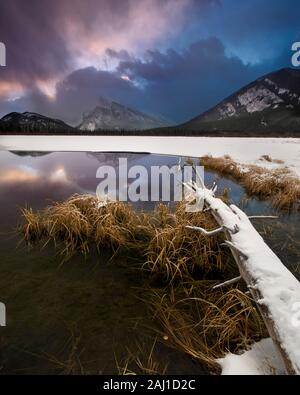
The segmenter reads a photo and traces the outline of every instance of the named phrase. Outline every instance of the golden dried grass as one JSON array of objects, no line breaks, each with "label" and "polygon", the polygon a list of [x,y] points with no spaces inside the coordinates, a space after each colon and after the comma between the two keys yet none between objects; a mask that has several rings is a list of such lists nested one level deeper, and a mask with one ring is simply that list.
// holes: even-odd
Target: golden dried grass
[{"label": "golden dried grass", "polygon": [[45,239],[47,244],[50,240],[61,247],[61,252],[67,261],[77,250],[86,255],[89,251],[92,244],[96,245],[98,249],[104,248],[113,250],[115,252],[121,248],[131,249],[141,258],[143,270],[159,276],[164,279],[169,281],[187,276],[198,270],[209,272],[216,270],[221,270],[227,266],[229,253],[227,249],[223,250],[220,246],[224,236],[205,237],[199,232],[187,229],[187,225],[203,227],[209,230],[215,228],[217,225],[210,215],[202,212],[196,213],[186,213],[184,202],[179,203],[174,211],[164,204],[158,205],[153,213],[136,213],[131,206],[120,202],[99,202],[96,197],[88,195],[74,195],[65,201],[54,204],[36,213],[29,209],[23,209],[22,214],[25,223],[22,228],[25,240],[29,242]]},{"label": "golden dried grass", "polygon": [[223,357],[228,351],[237,352],[244,350],[255,341],[267,336],[263,321],[250,298],[237,288],[232,287],[224,291],[211,291],[212,281],[195,281],[190,279],[188,283],[183,283],[176,288],[160,290],[150,290],[147,299],[151,304],[155,319],[159,322],[161,333],[165,334],[170,345],[184,352],[198,362],[207,366],[213,371],[218,371],[219,369],[216,359]]},{"label": "golden dried grass", "polygon": [[211,230],[218,226],[209,214],[201,212],[197,213],[186,213],[184,202],[177,205],[175,212],[172,212],[167,206],[159,205],[154,214],[154,226],[152,231],[153,235],[146,249],[145,253],[146,261],[142,268],[149,271],[153,274],[160,274],[169,281],[177,279],[181,279],[198,271],[208,273],[215,270],[220,271],[227,269],[228,259],[228,251],[222,249],[220,245],[224,240],[224,236],[219,234],[208,238],[199,232],[185,228],[188,226],[196,226]]},{"label": "golden dried grass", "polygon": [[46,239],[46,244],[50,241],[54,242],[56,246],[62,246],[61,253],[67,261],[77,250],[86,255],[89,251],[91,244],[95,243],[97,248],[106,247],[114,249],[125,246],[132,236],[134,228],[135,215],[131,207],[120,202],[100,202],[96,197],[89,195],[79,195],[75,194],[65,201],[56,203],[36,213],[29,209],[22,209],[21,212],[25,223],[22,227],[22,229],[26,242],[37,241],[41,239]]},{"label": "golden dried grass", "polygon": [[292,173],[287,167],[282,167],[270,169],[254,165],[248,165],[244,168],[238,163],[228,156],[216,158],[209,156],[201,157],[201,164],[206,168],[212,170],[225,177],[229,177],[242,184],[250,196],[255,196],[261,199],[266,199],[270,200],[274,208],[285,210],[300,210],[300,179]]}]

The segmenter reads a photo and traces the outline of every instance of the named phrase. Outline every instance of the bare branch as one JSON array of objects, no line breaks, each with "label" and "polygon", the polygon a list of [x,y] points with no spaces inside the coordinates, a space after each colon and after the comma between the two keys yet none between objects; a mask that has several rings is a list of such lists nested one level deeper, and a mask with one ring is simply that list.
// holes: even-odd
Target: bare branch
[{"label": "bare branch", "polygon": [[242,279],[242,276],[238,276],[238,277],[232,279],[217,285],[212,288],[212,290],[214,290],[222,288],[229,286],[238,282]]},{"label": "bare branch", "polygon": [[224,232],[224,227],[221,227],[217,229],[210,231],[205,230],[204,228],[193,226],[187,226],[185,227],[192,230],[196,230],[202,233],[203,235],[208,236],[212,236],[218,234],[222,232]]}]

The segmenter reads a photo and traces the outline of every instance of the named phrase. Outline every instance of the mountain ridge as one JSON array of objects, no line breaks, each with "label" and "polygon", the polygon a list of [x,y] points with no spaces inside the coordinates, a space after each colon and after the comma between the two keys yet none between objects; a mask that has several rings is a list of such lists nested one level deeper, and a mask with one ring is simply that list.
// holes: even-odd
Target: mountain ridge
[{"label": "mountain ridge", "polygon": [[226,131],[231,132],[239,130],[241,131],[265,131],[275,129],[277,132],[288,128],[292,131],[300,131],[300,70],[287,68],[284,68],[265,75],[257,79],[229,96],[207,111],[195,117],[181,125],[182,128],[192,129],[202,131]]},{"label": "mountain ridge", "polygon": [[20,132],[18,133],[26,132],[30,132],[35,133],[41,130],[45,132],[52,133],[67,131],[71,131],[75,129],[61,120],[53,118],[48,117],[34,112],[29,112],[27,111],[22,113],[16,112],[12,112],[4,116],[0,121],[0,131],[6,132],[7,131]]},{"label": "mountain ridge", "polygon": [[91,111],[83,114],[83,119],[78,127],[73,127],[62,121],[32,112],[26,112],[22,113],[12,112],[4,116],[0,121],[0,133],[5,134],[61,134],[74,135],[78,134],[121,135],[157,135],[230,136],[230,135],[239,137],[248,136],[296,136],[300,136],[300,69],[284,68],[265,75],[238,90],[207,111],[180,125],[174,126],[167,126],[165,121],[150,116],[113,101],[100,97],[96,107]]},{"label": "mountain ridge", "polygon": [[83,120],[78,128],[81,130],[86,130],[91,132],[101,130],[143,130],[166,126],[168,125],[163,121],[119,103],[101,97],[93,110],[87,113],[83,114]]}]

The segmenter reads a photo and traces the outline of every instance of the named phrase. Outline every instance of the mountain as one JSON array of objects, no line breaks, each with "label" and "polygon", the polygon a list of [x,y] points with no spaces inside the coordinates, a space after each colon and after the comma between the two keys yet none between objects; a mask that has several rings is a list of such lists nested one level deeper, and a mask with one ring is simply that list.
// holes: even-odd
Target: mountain
[{"label": "mountain", "polygon": [[16,112],[12,112],[3,117],[0,121],[0,132],[7,132],[20,133],[25,132],[53,134],[60,132],[69,132],[73,130],[73,128],[62,121],[57,119],[53,119],[36,113],[28,112],[20,113]]},{"label": "mountain", "polygon": [[229,131],[252,132],[300,132],[300,70],[285,68],[262,77],[251,83],[224,100],[213,108],[181,126],[181,127],[199,131]]},{"label": "mountain", "polygon": [[89,131],[106,130],[143,130],[167,126],[165,121],[149,116],[145,114],[104,98],[100,98],[96,108],[90,112],[83,115],[83,120],[78,129]]}]

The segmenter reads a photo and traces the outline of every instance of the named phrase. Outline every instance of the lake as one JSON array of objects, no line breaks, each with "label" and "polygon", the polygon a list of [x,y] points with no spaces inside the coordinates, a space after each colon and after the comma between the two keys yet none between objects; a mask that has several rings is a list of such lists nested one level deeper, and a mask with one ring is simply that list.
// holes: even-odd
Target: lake
[{"label": "lake", "polygon": [[[81,256],[76,256],[63,265],[51,245],[43,249],[36,247],[30,249],[20,242],[21,237],[15,230],[20,220],[20,207],[28,206],[38,210],[56,201],[61,201],[76,193],[95,193],[99,181],[95,176],[100,165],[109,165],[117,169],[119,157],[127,158],[129,166],[143,165],[148,169],[152,166],[173,166],[178,164],[178,156],[130,153],[92,152],[42,152],[26,151],[18,152],[0,151],[0,301],[7,305],[7,327],[0,329],[1,348],[0,359],[1,373],[24,374],[77,373],[112,374],[117,372],[117,365],[125,356],[128,348],[134,347],[137,339],[149,345],[155,340],[151,328],[156,324],[142,299],[143,295],[141,288],[146,280],[140,275],[126,270],[126,262],[112,263],[105,251],[100,254],[92,253],[85,259]],[[249,214],[280,215],[276,220],[256,220],[255,225],[286,266],[299,278],[299,252],[300,236],[299,215],[276,212],[269,203],[247,197],[243,188],[231,180],[221,179],[211,172],[205,172],[205,183],[210,186],[217,179],[220,193],[225,188],[229,188],[231,200]],[[189,373],[202,374],[207,372],[181,353],[170,348],[162,342],[159,346],[159,354],[168,366],[168,373],[177,374]],[[133,205],[138,210],[152,210],[156,203],[138,202]]]}]

